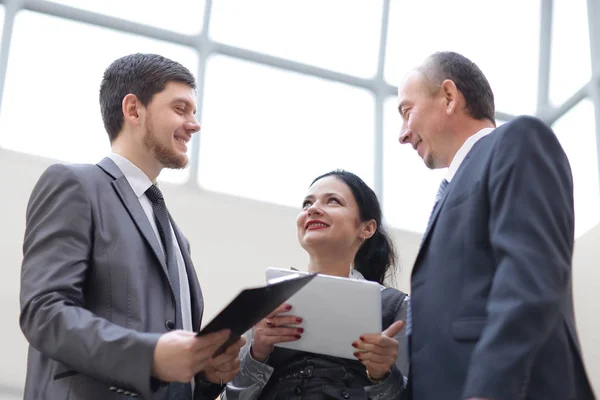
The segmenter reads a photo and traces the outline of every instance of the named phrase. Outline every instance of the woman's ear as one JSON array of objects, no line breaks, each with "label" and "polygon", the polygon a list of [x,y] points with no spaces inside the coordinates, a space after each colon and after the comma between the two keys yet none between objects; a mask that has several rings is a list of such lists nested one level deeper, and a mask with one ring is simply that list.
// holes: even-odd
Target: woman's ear
[{"label": "woman's ear", "polygon": [[373,219],[368,221],[361,223],[361,229],[359,237],[363,238],[363,240],[369,239],[370,238],[374,235],[377,230],[377,222]]}]

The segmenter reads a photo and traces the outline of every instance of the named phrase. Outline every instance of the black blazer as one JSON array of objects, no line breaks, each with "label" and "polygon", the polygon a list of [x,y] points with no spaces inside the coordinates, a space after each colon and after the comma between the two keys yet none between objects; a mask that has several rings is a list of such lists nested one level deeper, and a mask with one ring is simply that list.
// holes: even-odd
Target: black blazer
[{"label": "black blazer", "polygon": [[424,239],[413,269],[411,285],[412,309],[411,366],[409,397],[416,400],[449,400],[479,397],[501,400],[586,400],[594,398],[583,364],[575,326],[571,285],[571,266],[574,238],[573,184],[569,162],[554,133],[540,121],[531,117],[520,117],[503,125],[478,141],[470,151],[447,188]]}]

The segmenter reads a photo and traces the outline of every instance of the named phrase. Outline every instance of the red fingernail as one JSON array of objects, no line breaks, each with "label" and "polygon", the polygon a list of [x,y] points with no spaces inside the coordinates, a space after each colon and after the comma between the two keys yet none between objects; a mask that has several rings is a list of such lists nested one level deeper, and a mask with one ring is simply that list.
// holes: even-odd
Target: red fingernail
[{"label": "red fingernail", "polygon": [[364,341],[364,337],[362,335],[359,339],[362,341]]},{"label": "red fingernail", "polygon": [[360,353],[358,352],[356,352],[355,351],[354,356],[360,360]]},{"label": "red fingernail", "polygon": [[296,320],[299,324],[300,323],[304,320],[300,317],[297,317]]},{"label": "red fingernail", "polygon": [[285,306],[285,310],[286,310],[288,311],[292,309],[292,306],[288,304]]},{"label": "red fingernail", "polygon": [[304,328],[297,328],[297,330],[299,333],[303,333],[304,332]]},{"label": "red fingernail", "polygon": [[357,342],[353,342],[352,345],[353,347],[358,348],[358,343]]},{"label": "red fingernail", "polygon": [[300,339],[301,337],[301,335],[295,335],[296,340],[297,339]]}]

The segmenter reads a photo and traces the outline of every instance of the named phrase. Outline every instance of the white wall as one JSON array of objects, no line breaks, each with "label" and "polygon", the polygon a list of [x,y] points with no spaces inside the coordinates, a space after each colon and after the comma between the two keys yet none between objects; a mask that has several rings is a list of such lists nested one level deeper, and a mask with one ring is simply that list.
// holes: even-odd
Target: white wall
[{"label": "white wall", "polygon": [[[210,320],[241,288],[264,284],[264,269],[269,266],[285,268],[292,266],[305,269],[307,257],[296,241],[295,220],[298,210],[186,187],[162,184],[170,211],[191,242],[193,259],[196,266],[206,302],[205,321]],[[18,301],[21,254],[26,204],[33,186],[42,172],[53,161],[37,157],[0,149],[0,254],[3,263],[0,272],[0,314],[5,322],[2,328],[0,347],[0,399],[17,398],[8,394],[19,392],[24,384],[27,346],[18,325],[19,305]],[[575,304],[580,335],[589,373],[595,385],[596,391],[600,394],[600,330],[598,298],[593,292],[600,287],[600,270],[596,266],[599,254],[596,243],[600,243],[600,226],[577,241],[574,271]],[[391,230],[399,252],[402,271],[398,278],[398,288],[408,291],[410,271],[421,237],[409,232]]]}]

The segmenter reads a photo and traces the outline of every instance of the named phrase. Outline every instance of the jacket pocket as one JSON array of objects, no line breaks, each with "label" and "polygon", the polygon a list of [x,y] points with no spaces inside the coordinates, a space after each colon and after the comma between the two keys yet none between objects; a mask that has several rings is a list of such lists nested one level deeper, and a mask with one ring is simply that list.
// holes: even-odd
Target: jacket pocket
[{"label": "jacket pocket", "polygon": [[57,363],[57,368],[56,366],[53,378],[55,381],[58,380],[72,376],[78,374],[78,372],[73,370],[61,363]]},{"label": "jacket pocket", "polygon": [[455,320],[452,324],[452,333],[453,337],[457,340],[475,340],[479,339],[487,321],[487,317],[471,317],[469,318],[463,318]]}]

